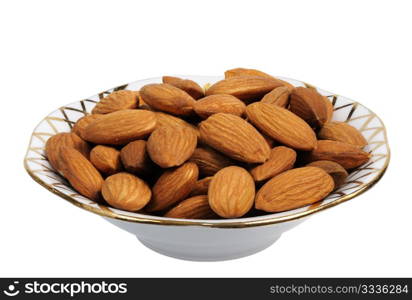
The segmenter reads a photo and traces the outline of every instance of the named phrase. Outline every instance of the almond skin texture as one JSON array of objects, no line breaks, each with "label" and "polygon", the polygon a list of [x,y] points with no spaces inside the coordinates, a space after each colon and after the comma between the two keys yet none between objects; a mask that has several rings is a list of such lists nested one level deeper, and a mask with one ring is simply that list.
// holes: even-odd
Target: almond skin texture
[{"label": "almond skin texture", "polygon": [[123,145],[135,140],[143,138],[150,134],[155,129],[156,123],[156,116],[153,112],[144,110],[122,110],[111,113],[105,115],[101,118],[95,121],[86,127],[84,135],[85,139],[96,144]]},{"label": "almond skin texture", "polygon": [[197,219],[215,219],[219,217],[212,211],[209,205],[208,199],[207,195],[199,195],[186,199],[181,202],[176,206],[167,212],[164,216],[167,217],[174,218]]},{"label": "almond skin texture", "polygon": [[212,176],[221,169],[231,165],[236,164],[232,160],[209,147],[197,147],[193,153],[189,161],[196,163],[199,169],[199,173],[203,176]]},{"label": "almond skin texture", "polygon": [[152,133],[147,142],[147,151],[153,162],[163,168],[167,168],[181,165],[192,156],[197,144],[197,137],[193,131],[187,128],[174,126],[176,127],[162,127],[157,129]]},{"label": "almond skin texture", "polygon": [[148,185],[141,179],[131,174],[122,172],[108,177],[103,184],[102,189],[102,195],[107,203],[116,208],[133,212],[141,209],[151,200],[151,191]]},{"label": "almond skin texture", "polygon": [[189,94],[182,90],[172,85],[168,84],[150,84],[143,87],[140,91],[140,95],[143,101],[151,107],[156,110],[170,113],[174,115],[181,116],[188,116],[192,114],[195,101]]},{"label": "almond skin texture", "polygon": [[323,96],[323,97],[326,107],[327,112],[326,123],[331,122],[331,121],[333,117],[334,108],[332,102],[325,96]]},{"label": "almond skin texture", "polygon": [[296,160],[296,153],[293,149],[283,146],[279,146],[272,149],[269,159],[266,162],[251,169],[250,172],[253,177],[255,181],[262,181],[273,177],[284,171],[288,170],[292,168]]},{"label": "almond skin texture", "polygon": [[125,90],[116,91],[101,99],[92,110],[92,114],[105,114],[117,111],[119,110],[132,109],[136,108],[138,105],[138,92]]},{"label": "almond skin texture", "polygon": [[84,157],[79,151],[71,147],[62,147],[60,151],[60,159],[59,166],[63,175],[70,183],[74,189],[82,195],[92,200],[98,201],[100,198],[100,193],[103,183],[103,179],[101,175],[91,162]]},{"label": "almond skin texture", "polygon": [[190,194],[190,196],[203,195],[207,194],[210,183],[213,177],[211,176],[200,179],[200,180],[197,181],[192,190]]},{"label": "almond skin texture", "polygon": [[347,169],[351,169],[360,166],[368,161],[370,157],[369,153],[362,150],[358,147],[353,145],[336,141],[328,140],[319,140],[316,148],[310,153],[309,157],[309,161],[328,160],[336,162],[340,164],[343,168]]},{"label": "almond skin texture", "polygon": [[199,131],[197,127],[177,117],[161,112],[155,112],[157,120],[157,123],[156,128],[164,127],[177,126],[186,127],[190,129],[199,137],[200,135]]},{"label": "almond skin texture", "polygon": [[245,104],[234,96],[221,94],[214,95],[208,96],[197,101],[194,107],[195,113],[201,117],[201,118],[206,119],[210,116],[217,113],[227,113],[235,115],[241,117],[244,113],[246,108]]},{"label": "almond skin texture", "polygon": [[316,144],[316,136],[314,132],[305,121],[289,111],[281,107],[261,102],[257,102],[247,106],[246,113],[251,123],[252,123],[265,134],[279,142],[288,146],[294,149],[303,150],[311,150],[315,148]]},{"label": "almond skin texture", "polygon": [[199,128],[202,142],[236,160],[252,163],[261,163],[267,160],[270,154],[270,149],[267,143],[261,134],[251,125],[240,117],[229,114],[219,113],[211,116],[206,120],[200,123]]},{"label": "almond skin texture", "polygon": [[90,114],[92,115],[88,115],[81,118],[75,123],[72,129],[72,132],[76,134],[83,139],[84,139],[84,132],[86,127],[96,120],[100,119],[103,115],[101,114]]},{"label": "almond skin texture", "polygon": [[327,107],[324,99],[322,95],[317,92],[314,88],[298,87],[291,91],[290,100],[290,104],[289,109],[298,116],[305,120],[310,126],[315,127],[321,127],[327,120]]},{"label": "almond skin texture", "polygon": [[147,142],[143,140],[138,140],[129,143],[121,149],[120,154],[121,160],[124,167],[128,172],[144,175],[149,174],[154,167],[153,163],[150,159],[147,152],[146,147]]},{"label": "almond skin texture", "polygon": [[291,84],[285,81],[281,80],[261,71],[255,69],[239,68],[229,70],[225,71],[225,79],[238,76],[254,76],[270,78],[274,78],[280,81],[286,86],[290,89],[294,88],[295,87]]},{"label": "almond skin texture", "polygon": [[74,133],[58,133],[47,140],[45,149],[48,160],[50,164],[53,168],[59,172],[61,172],[59,167],[60,155],[60,149],[63,147],[70,147],[76,149],[88,159],[90,152],[90,147],[88,143],[83,140],[78,136]]},{"label": "almond skin texture", "polygon": [[208,192],[209,204],[213,211],[220,216],[226,218],[236,218],[241,217],[247,213],[252,208],[255,195],[255,185],[252,176],[243,168],[236,166],[229,166],[219,171],[212,179],[210,183]]},{"label": "almond skin texture", "polygon": [[280,212],[295,209],[321,200],[327,196],[334,188],[334,183],[332,177],[327,174],[324,170],[314,167],[303,167],[290,170],[282,173],[268,181],[257,193],[255,203],[256,209],[262,210],[268,212]]},{"label": "almond skin texture", "polygon": [[357,146],[361,148],[365,147],[367,145],[367,141],[363,136],[357,129],[350,125],[344,122],[331,122],[325,124],[319,132],[317,136],[321,139],[338,141],[350,144]]},{"label": "almond skin texture", "polygon": [[99,171],[105,175],[111,175],[120,172],[122,168],[120,157],[120,151],[112,147],[101,145],[96,145],[90,153],[90,161]]},{"label": "almond skin texture", "polygon": [[291,92],[289,88],[284,86],[273,89],[271,92],[270,92],[265,95],[262,99],[261,102],[265,103],[272,104],[285,108],[288,106],[289,102],[289,96]]},{"label": "almond skin texture", "polygon": [[235,76],[237,77],[232,77],[219,81],[211,86],[206,92],[206,96],[218,94],[228,94],[236,97],[239,99],[246,101],[255,101],[259,100],[266,94],[275,88],[282,86],[285,84],[278,79],[272,78],[253,76]]},{"label": "almond skin texture", "polygon": [[342,185],[345,182],[348,175],[347,171],[340,165],[338,163],[331,161],[323,160],[319,160],[321,161],[316,161],[309,164],[307,166],[317,167],[322,169],[328,173],[333,179],[335,184],[335,189]]},{"label": "almond skin texture", "polygon": [[192,190],[198,178],[198,167],[193,163],[188,162],[177,168],[166,170],[159,178],[152,189],[153,196],[151,202],[147,205],[146,210],[147,212],[160,211],[169,208],[187,197]]},{"label": "almond skin texture", "polygon": [[204,96],[204,92],[202,88],[195,82],[191,80],[178,78],[178,77],[167,76],[163,76],[162,81],[164,82],[163,83],[172,85],[186,92],[195,99],[198,99],[203,97]]}]

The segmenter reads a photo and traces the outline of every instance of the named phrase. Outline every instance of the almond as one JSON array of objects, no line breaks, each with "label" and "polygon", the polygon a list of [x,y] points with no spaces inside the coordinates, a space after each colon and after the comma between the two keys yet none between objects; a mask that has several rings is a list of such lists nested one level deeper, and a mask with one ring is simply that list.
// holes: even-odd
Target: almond
[{"label": "almond", "polygon": [[[261,71],[254,69],[238,68],[234,68],[236,69],[227,70],[225,73],[225,79],[238,76],[256,76],[270,78],[275,78],[275,77]],[[280,81],[286,86],[291,90],[294,86],[287,82],[277,78],[276,79]]]},{"label": "almond", "polygon": [[192,114],[195,101],[189,94],[182,90],[172,85],[168,84],[151,84],[143,86],[140,91],[140,95],[143,101],[151,107],[157,110],[170,113],[175,115],[182,116],[187,116]]},{"label": "almond", "polygon": [[327,174],[324,170],[314,167],[303,167],[286,171],[273,178],[263,185],[257,193],[255,203],[255,208],[268,212],[280,212],[295,209],[321,200],[327,196],[334,188],[334,183],[332,177]]},{"label": "almond", "polygon": [[314,88],[297,87],[291,92],[290,99],[290,104],[289,109],[298,116],[305,120],[310,126],[315,127],[321,127],[326,121],[328,116],[327,107],[324,99],[322,95],[317,92]]},{"label": "almond", "polygon": [[84,139],[84,136],[85,128],[89,125],[96,120],[100,119],[103,115],[101,114],[89,114],[91,115],[87,115],[81,118],[76,122],[72,128],[72,132],[73,132],[83,139]]},{"label": "almond", "polygon": [[124,167],[127,171],[131,173],[135,173],[141,175],[145,175],[150,173],[154,166],[152,161],[150,159],[147,152],[146,147],[147,142],[143,140],[137,140],[129,143],[121,149],[120,154],[121,160]]},{"label": "almond", "polygon": [[108,177],[103,184],[102,189],[102,195],[106,202],[112,206],[119,209],[135,212],[143,208],[151,199],[151,191],[148,185],[141,179],[129,173],[122,172]]},{"label": "almond", "polygon": [[241,217],[247,213],[252,208],[255,195],[255,185],[252,176],[243,168],[236,166],[230,166],[221,170],[215,174],[210,183],[208,192],[209,204],[213,211],[220,216],[226,218],[236,218]]},{"label": "almond", "polygon": [[282,86],[285,84],[278,79],[272,78],[253,76],[235,76],[237,77],[232,77],[219,81],[211,86],[206,92],[206,96],[218,94],[228,94],[236,97],[242,100],[249,101],[255,101],[259,100],[266,94],[275,88]]},{"label": "almond", "polygon": [[92,123],[85,128],[84,136],[86,140],[98,144],[122,145],[147,136],[155,129],[156,123],[156,116],[153,112],[144,110],[122,110],[107,114]]},{"label": "almond", "polygon": [[162,127],[155,130],[148,139],[147,148],[148,153],[153,162],[163,168],[178,166],[182,164],[187,160],[188,160],[195,150],[197,143],[197,137],[192,130],[184,127]]},{"label": "almond", "polygon": [[92,114],[105,114],[120,110],[131,109],[138,107],[138,92],[126,90],[118,90],[120,91],[115,91],[100,100],[92,110]]},{"label": "almond", "polygon": [[203,195],[207,194],[208,193],[208,189],[212,178],[214,177],[210,176],[201,179],[196,182],[190,194],[190,196]]},{"label": "almond", "polygon": [[262,98],[261,102],[271,104],[277,105],[285,108],[288,106],[289,102],[289,96],[291,92],[289,88],[285,86],[281,86],[272,90],[272,91],[268,93]]},{"label": "almond", "polygon": [[147,212],[160,211],[166,209],[186,198],[192,190],[198,178],[198,169],[196,164],[188,162],[177,168],[166,170],[159,178],[152,189],[153,196],[151,201],[146,208]]},{"label": "almond", "polygon": [[347,123],[343,122],[331,122],[325,124],[319,132],[317,136],[321,139],[338,141],[350,144],[357,146],[361,148],[365,147],[367,145],[367,141],[359,131],[355,128]]},{"label": "almond", "polygon": [[60,157],[60,149],[63,147],[70,147],[76,149],[88,159],[90,152],[90,147],[87,143],[74,133],[58,133],[47,140],[45,149],[46,155],[50,164],[53,168],[59,172],[61,172],[59,165]]},{"label": "almond", "polygon": [[167,76],[163,76],[162,81],[164,82],[163,83],[172,85],[186,92],[195,99],[198,99],[203,97],[204,96],[204,92],[202,88],[195,82],[191,80],[178,78],[178,77]]},{"label": "almond", "polygon": [[62,147],[59,152],[60,161],[59,166],[63,175],[70,183],[74,189],[82,195],[88,198],[96,201],[100,199],[100,193],[103,183],[103,179],[101,175],[91,162],[84,157],[84,155],[74,148],[70,147]]},{"label": "almond", "polygon": [[111,175],[120,172],[122,168],[120,157],[120,151],[112,147],[101,145],[96,145],[90,153],[90,161],[99,171],[105,175]]},{"label": "almond", "polygon": [[195,112],[203,119],[207,119],[210,115],[218,113],[227,113],[239,116],[239,117],[243,115],[245,111],[246,107],[244,103],[235,97],[230,95],[220,94],[216,94],[218,95],[213,95],[205,97],[197,101],[194,107]]},{"label": "almond", "polygon": [[323,96],[323,99],[325,103],[326,107],[327,115],[326,119],[326,123],[331,121],[333,117],[334,107],[331,101],[325,96]]},{"label": "almond", "polygon": [[157,120],[157,123],[156,128],[164,127],[177,126],[186,127],[190,129],[199,137],[200,135],[199,131],[197,127],[181,119],[163,112],[155,112]]},{"label": "almond", "polygon": [[254,163],[261,163],[267,160],[270,154],[270,149],[267,143],[261,134],[251,125],[240,117],[229,114],[219,113],[211,116],[206,120],[200,123],[199,128],[202,142],[234,159],[245,162]]},{"label": "almond", "polygon": [[326,160],[333,161],[338,163],[346,169],[351,169],[360,166],[368,161],[370,157],[369,153],[362,150],[358,147],[353,145],[336,141],[328,140],[319,140],[315,149],[310,153],[309,157],[309,161]]},{"label": "almond", "polygon": [[346,170],[339,164],[335,162],[331,161],[323,160],[318,160],[320,161],[315,161],[307,165],[308,166],[317,167],[322,169],[328,173],[333,179],[335,184],[335,188],[337,188],[343,184],[348,176],[348,174]]},{"label": "almond", "polygon": [[213,175],[221,169],[230,165],[232,165],[235,163],[232,160],[209,147],[197,147],[194,151],[189,161],[196,163],[199,169],[199,173],[204,176],[209,176]]},{"label": "almond", "polygon": [[265,134],[274,139],[292,148],[300,150],[312,150],[316,145],[316,137],[314,132],[305,121],[289,111],[281,107],[261,102],[257,102],[247,106],[246,113],[250,121]]},{"label": "almond", "polygon": [[273,177],[284,171],[288,170],[292,168],[296,160],[296,153],[293,149],[283,146],[279,146],[272,149],[269,159],[266,162],[251,169],[250,172],[253,177],[255,181],[262,181]]},{"label": "almond", "polygon": [[178,205],[171,209],[163,216],[173,218],[198,219],[214,219],[218,217],[213,211],[210,207],[209,204],[207,195],[198,195],[200,196],[195,196],[182,201]]}]

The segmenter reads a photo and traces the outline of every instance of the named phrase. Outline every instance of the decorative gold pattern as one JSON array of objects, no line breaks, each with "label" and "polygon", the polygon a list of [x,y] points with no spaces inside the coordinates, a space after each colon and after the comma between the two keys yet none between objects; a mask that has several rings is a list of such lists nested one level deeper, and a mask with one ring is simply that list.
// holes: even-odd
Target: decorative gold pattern
[{"label": "decorative gold pattern", "polygon": [[173,225],[192,225],[222,228],[238,228],[267,225],[299,219],[339,204],[360,195],[378,182],[385,172],[390,160],[390,152],[385,127],[377,115],[357,102],[348,99],[319,89],[309,84],[291,79],[281,78],[295,85],[314,88],[330,99],[336,112],[337,120],[347,122],[359,129],[364,135],[368,142],[367,150],[371,155],[370,161],[352,172],[343,186],[325,199],[312,205],[290,211],[262,216],[238,219],[218,220],[187,220],[166,218],[122,211],[96,203],[76,193],[69,185],[48,163],[44,149],[47,139],[57,133],[70,131],[74,123],[83,116],[89,114],[95,104],[98,100],[114,91],[126,89],[134,84],[126,84],[100,93],[94,96],[60,108],[41,121],[32,135],[24,162],[26,170],[35,181],[55,194],[82,208],[105,217],[126,221],[150,224]]}]

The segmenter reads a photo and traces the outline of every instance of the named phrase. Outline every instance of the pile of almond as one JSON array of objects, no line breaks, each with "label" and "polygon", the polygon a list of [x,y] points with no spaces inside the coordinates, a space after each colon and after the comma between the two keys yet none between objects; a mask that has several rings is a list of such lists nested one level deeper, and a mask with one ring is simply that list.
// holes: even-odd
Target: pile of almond
[{"label": "pile of almond", "polygon": [[124,210],[177,218],[215,219],[259,215],[265,212],[280,212],[297,208],[320,201],[345,182],[349,171],[367,162],[371,156],[363,150],[367,142],[358,130],[346,123],[331,121],[333,110],[332,103],[313,88],[297,87],[257,70],[239,68],[226,71],[224,79],[204,89],[194,81],[168,76],[163,77],[163,83],[143,86],[139,91],[118,90],[101,99],[90,114],[78,120],[70,133],[60,133],[47,140],[46,153],[50,164],[69,181],[72,187],[87,198]]}]

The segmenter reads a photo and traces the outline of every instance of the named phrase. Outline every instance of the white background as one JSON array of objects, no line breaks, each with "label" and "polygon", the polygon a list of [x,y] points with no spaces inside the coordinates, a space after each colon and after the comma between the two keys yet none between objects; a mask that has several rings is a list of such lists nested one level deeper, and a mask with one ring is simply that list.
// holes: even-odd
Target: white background
[{"label": "white background", "polygon": [[[0,205],[0,276],[296,276],[412,276],[411,116],[412,112],[412,46],[411,42],[412,8],[410,1],[166,1],[39,1],[2,1],[0,5],[0,120],[1,124]],[[286,234],[274,245],[261,253],[245,258],[226,262],[202,263],[182,261],[162,256],[145,248],[131,235],[116,228],[97,216],[73,206],[36,184],[24,171],[23,159],[32,129],[48,113],[58,107],[115,86],[135,80],[167,74],[186,74],[217,75],[227,69],[240,66],[255,68],[277,75],[299,79],[359,101],[376,112],[387,126],[392,153],[392,159],[387,173],[374,188],[354,200],[316,215]]]}]

